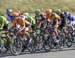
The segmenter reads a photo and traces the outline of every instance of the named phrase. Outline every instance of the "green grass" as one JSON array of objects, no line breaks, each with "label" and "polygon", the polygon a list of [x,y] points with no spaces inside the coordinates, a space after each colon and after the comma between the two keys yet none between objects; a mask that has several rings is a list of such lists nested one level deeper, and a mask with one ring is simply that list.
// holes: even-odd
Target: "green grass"
[{"label": "green grass", "polygon": [[75,8],[75,0],[0,0],[0,12],[4,14],[5,13],[5,9],[10,8],[12,8],[14,10],[19,10],[23,12],[26,12],[33,13],[35,9],[36,9],[40,8],[41,10],[49,8],[56,9],[58,8],[62,10],[68,10],[72,12],[73,14],[75,11],[74,12]]}]

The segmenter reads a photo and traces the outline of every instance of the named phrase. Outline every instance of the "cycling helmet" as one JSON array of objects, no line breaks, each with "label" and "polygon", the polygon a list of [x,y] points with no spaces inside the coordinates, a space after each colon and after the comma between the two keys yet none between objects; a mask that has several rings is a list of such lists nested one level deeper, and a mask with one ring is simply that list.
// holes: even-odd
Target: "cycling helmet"
[{"label": "cycling helmet", "polygon": [[60,9],[56,9],[52,11],[55,13],[58,14],[62,13],[61,12],[61,10]]},{"label": "cycling helmet", "polygon": [[21,14],[21,11],[17,10],[19,11],[14,11],[16,12],[20,14]]},{"label": "cycling helmet", "polygon": [[44,11],[47,15],[48,14],[52,13],[52,9],[47,9]]},{"label": "cycling helmet", "polygon": [[12,15],[13,16],[17,17],[17,16],[21,15],[17,12],[13,12]]},{"label": "cycling helmet", "polygon": [[75,17],[71,15],[71,16],[68,17],[69,21],[74,21],[75,19]]},{"label": "cycling helmet", "polygon": [[29,13],[23,13],[24,16],[29,16]]},{"label": "cycling helmet", "polygon": [[70,16],[70,12],[66,11],[64,11],[64,15],[67,17]]},{"label": "cycling helmet", "polygon": [[11,9],[6,9],[6,12],[8,15],[14,11]]},{"label": "cycling helmet", "polygon": [[41,12],[40,8],[39,10],[38,8],[36,11],[35,9],[35,14],[40,14]]}]

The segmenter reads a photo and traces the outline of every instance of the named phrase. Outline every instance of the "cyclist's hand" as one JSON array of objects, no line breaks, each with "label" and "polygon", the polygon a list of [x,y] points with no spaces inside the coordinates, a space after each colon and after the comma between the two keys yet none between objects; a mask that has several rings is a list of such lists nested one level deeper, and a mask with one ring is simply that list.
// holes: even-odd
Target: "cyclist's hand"
[{"label": "cyclist's hand", "polygon": [[22,33],[21,30],[18,30],[18,33]]}]

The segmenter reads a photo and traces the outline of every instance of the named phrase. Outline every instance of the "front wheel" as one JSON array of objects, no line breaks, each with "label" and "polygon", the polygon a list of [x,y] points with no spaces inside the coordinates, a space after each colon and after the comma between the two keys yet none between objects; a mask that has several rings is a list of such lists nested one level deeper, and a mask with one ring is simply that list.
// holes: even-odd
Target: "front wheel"
[{"label": "front wheel", "polygon": [[22,50],[23,44],[21,38],[14,38],[13,40],[12,38],[12,43],[10,45],[10,50],[12,54],[16,56],[16,55],[20,55]]},{"label": "front wheel", "polygon": [[51,40],[50,35],[45,36],[44,34],[44,40],[43,47],[45,51],[50,51],[51,49]]},{"label": "front wheel", "polygon": [[72,45],[72,38],[71,34],[68,34],[67,38],[66,39],[66,43],[67,47],[71,47]]},{"label": "front wheel", "polygon": [[7,42],[7,39],[5,38],[1,38],[0,41],[0,51],[3,55],[4,54],[9,50],[9,46]]}]

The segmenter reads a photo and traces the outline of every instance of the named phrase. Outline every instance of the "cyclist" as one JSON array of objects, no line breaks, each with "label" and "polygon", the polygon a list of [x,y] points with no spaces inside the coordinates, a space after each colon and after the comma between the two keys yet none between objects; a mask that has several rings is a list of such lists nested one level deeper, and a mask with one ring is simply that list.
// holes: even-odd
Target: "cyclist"
[{"label": "cyclist", "polygon": [[28,14],[30,13],[26,13],[22,14],[24,15],[26,20],[31,23],[31,26],[34,31],[36,23],[36,22],[34,18],[33,17]]},{"label": "cyclist", "polygon": [[[59,26],[59,20],[60,20],[60,16],[55,13],[52,12],[52,9],[48,9],[44,11],[46,15],[46,19],[48,22],[52,23],[52,27],[53,27],[53,29],[56,36],[58,37],[58,31],[57,31],[58,30],[58,26]],[[52,22],[53,22],[53,23]]]},{"label": "cyclist", "polygon": [[8,29],[9,22],[4,16],[0,15],[0,29],[4,29],[6,32]]},{"label": "cyclist", "polygon": [[[24,20],[26,19],[21,17],[21,16],[17,17],[13,20],[12,24],[13,22],[12,28],[13,28],[19,25],[20,26],[18,32],[21,34],[23,34],[23,37],[26,41],[29,36],[28,32],[29,30],[29,28],[31,24],[26,20]],[[16,16],[15,14],[14,16]],[[26,35],[25,36],[25,34],[26,34]],[[26,36],[28,37],[25,37]]]},{"label": "cyclist", "polygon": [[64,14],[67,18],[67,27],[69,27],[73,29],[72,23],[75,19],[75,17],[72,15],[67,11],[65,11]]},{"label": "cyclist", "polygon": [[[9,30],[8,29],[9,22],[4,16],[0,15],[0,34],[1,32],[4,33],[2,31],[6,32],[5,33]],[[10,39],[6,38],[1,38],[3,39],[2,42],[0,49],[1,49],[2,46],[4,46],[4,42],[5,43]],[[6,33],[5,35],[7,36]]]},{"label": "cyclist", "polygon": [[7,17],[6,17],[9,22],[13,22],[12,21],[14,18],[12,15],[13,10],[11,9],[6,9],[6,11]]},{"label": "cyclist", "polygon": [[[13,21],[15,17],[20,15],[20,11],[14,11],[11,9],[6,9],[6,11],[7,17],[6,17],[9,22],[12,22]],[[15,15],[17,16],[14,16]]]},{"label": "cyclist", "polygon": [[[38,10],[35,10],[35,16],[36,24],[36,28],[42,29],[41,28],[43,27],[44,19],[45,21],[45,16],[43,15],[45,15],[43,11],[42,13],[40,9],[36,9]],[[45,25],[44,24],[44,26],[45,26]]]}]

